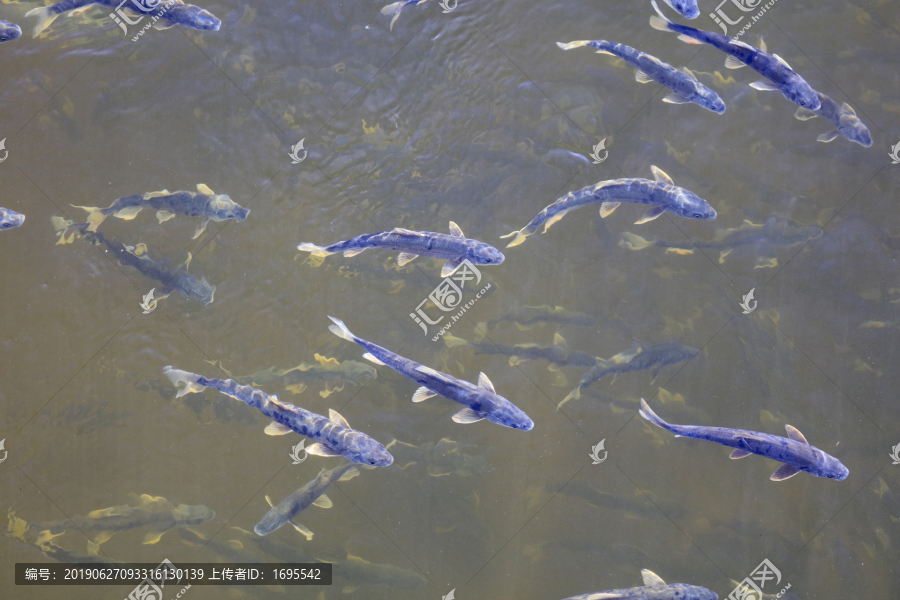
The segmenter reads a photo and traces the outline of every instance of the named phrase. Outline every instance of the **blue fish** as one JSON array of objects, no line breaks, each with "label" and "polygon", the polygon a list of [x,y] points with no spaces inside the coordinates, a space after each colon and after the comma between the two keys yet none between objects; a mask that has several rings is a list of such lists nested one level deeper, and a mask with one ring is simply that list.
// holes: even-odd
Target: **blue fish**
[{"label": "blue fish", "polygon": [[670,7],[687,19],[694,19],[698,17],[700,13],[700,11],[696,0],[664,0]]},{"label": "blue fish", "polygon": [[399,18],[400,12],[407,6],[416,5],[429,1],[427,0],[402,0],[386,6],[380,12],[385,15],[393,15],[390,25],[390,30],[392,30],[393,24]]},{"label": "blue fish", "polygon": [[648,421],[679,436],[712,441],[735,449],[729,456],[733,459],[738,459],[755,454],[784,463],[769,478],[774,481],[780,481],[790,478],[802,471],[820,477],[843,480],[849,475],[849,471],[839,460],[815,447],[811,446],[800,431],[790,425],[786,425],[787,438],[759,432],[738,429],[698,426],[673,425],[665,422],[654,413],[642,398],[639,414]]},{"label": "blue fish", "polygon": [[0,230],[6,230],[21,226],[25,220],[25,216],[12,210],[0,207]]},{"label": "blue fish", "polygon": [[333,317],[329,317],[335,324],[328,327],[335,335],[358,344],[367,351],[362,357],[377,364],[387,366],[420,385],[412,398],[413,402],[420,402],[437,395],[450,399],[467,407],[455,414],[452,419],[457,423],[473,423],[484,419],[497,424],[527,432],[533,428],[533,421],[521,410],[506,399],[496,393],[492,383],[484,373],[480,373],[477,386],[446,374],[441,373],[393,353],[379,346],[352,334],[343,322]]},{"label": "blue fish", "polygon": [[354,430],[340,414],[333,410],[329,410],[329,418],[278,400],[277,396],[270,396],[252,387],[240,385],[231,379],[208,378],[168,366],[162,371],[177,388],[180,383],[186,384],[175,396],[180,397],[188,393],[199,392],[210,386],[257,409],[273,421],[264,429],[267,435],[284,435],[293,431],[316,441],[313,445],[305,448],[308,454],[320,456],[343,456],[354,463],[375,466],[388,466],[393,462],[393,458],[380,443],[360,431]]},{"label": "blue fish", "polygon": [[25,16],[36,16],[38,20],[33,33],[35,38],[44,30],[61,14],[93,5],[105,6],[113,9],[126,8],[134,15],[160,17],[153,26],[157,29],[166,29],[177,24],[190,28],[205,31],[218,31],[221,21],[211,13],[194,5],[185,4],[180,0],[143,0],[139,3],[132,0],[137,8],[127,5],[123,6],[122,0],[64,0],[55,4],[30,10]]},{"label": "blue fish", "polygon": [[145,208],[156,209],[160,224],[178,215],[205,217],[193,236],[194,240],[203,232],[210,220],[219,222],[231,219],[241,222],[248,216],[250,211],[234,202],[229,196],[215,194],[206,184],[197,184],[197,192],[178,191],[173,193],[167,190],[123,197],[118,199],[107,208],[72,206],[88,211],[87,221],[90,225],[90,231],[95,231],[109,215],[125,220],[132,220]]},{"label": "blue fish", "polygon": [[496,265],[502,263],[505,257],[499,250],[483,242],[466,238],[460,228],[452,220],[449,225],[451,235],[437,233],[396,228],[389,232],[362,235],[324,247],[306,243],[298,245],[298,250],[309,252],[316,256],[323,257],[342,252],[345,257],[355,256],[370,248],[388,249],[402,252],[398,257],[398,265],[402,266],[420,256],[426,256],[446,260],[441,273],[442,278],[452,274],[465,259],[476,265]]},{"label": "blue fish", "polygon": [[795,113],[796,118],[803,121],[818,117],[823,117],[833,123],[836,128],[818,136],[817,141],[824,142],[829,142],[841,136],[848,140],[859,144],[865,147],[871,147],[873,143],[869,129],[860,120],[851,106],[846,103],[839,105],[831,98],[821,93],[817,92],[821,104],[818,110],[810,110],[799,106]]},{"label": "blue fish", "polygon": [[690,44],[706,43],[728,54],[725,64],[726,68],[733,69],[749,66],[770,81],[760,80],[750,84],[754,89],[761,90],[780,91],[784,97],[802,107],[816,111],[820,106],[820,101],[816,91],[799,75],[793,71],[786,61],[777,55],[767,54],[764,42],[760,49],[725,35],[673,23],[666,18],[654,0],[650,0],[659,16],[651,16],[650,23],[654,29],[679,33],[678,39]]},{"label": "blue fish", "polygon": [[[311,505],[329,509],[332,505],[332,501],[324,493],[333,481],[347,481],[359,475],[359,470],[350,462],[327,471],[323,469],[317,477],[285,498],[277,506],[273,506],[254,528],[255,533],[264,536],[276,530],[288,522],[309,539],[311,536],[309,530],[293,522],[292,518]],[[268,495],[266,499],[271,504]]]},{"label": "blue fish", "polygon": [[640,224],[656,219],[667,210],[672,213],[682,217],[708,220],[715,219],[717,213],[706,201],[690,191],[676,186],[667,174],[655,166],[650,166],[656,181],[637,178],[627,178],[604,181],[592,186],[588,186],[576,192],[571,192],[543,209],[524,228],[501,237],[503,239],[515,236],[506,248],[522,244],[527,237],[534,234],[540,226],[544,225],[544,233],[567,213],[583,206],[600,203],[600,214],[603,219],[610,214],[623,202],[650,204],[651,208],[634,224]]},{"label": "blue fish", "polygon": [[656,574],[646,569],[642,569],[641,574],[644,583],[644,587],[618,589],[580,595],[564,599],[568,600],[666,600],[719,600],[716,593],[703,587],[679,583],[675,584],[667,584]]},{"label": "blue fish", "polygon": [[656,81],[673,91],[662,99],[666,102],[676,104],[693,103],[718,114],[724,113],[726,109],[724,102],[715,92],[699,82],[693,73],[686,66],[682,71],[649,55],[623,44],[601,40],[593,41],[584,40],[556,44],[563,50],[586,46],[597,49],[597,53],[617,56],[637,68],[635,78],[640,84]]},{"label": "blue fish", "polygon": [[13,41],[21,37],[21,28],[15,24],[5,20],[0,20],[0,42]]}]

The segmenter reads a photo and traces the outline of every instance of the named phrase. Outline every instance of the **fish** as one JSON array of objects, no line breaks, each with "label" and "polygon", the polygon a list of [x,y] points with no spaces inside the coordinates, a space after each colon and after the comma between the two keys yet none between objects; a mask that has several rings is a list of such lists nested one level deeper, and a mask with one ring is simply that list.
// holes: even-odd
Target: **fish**
[{"label": "fish", "polygon": [[627,232],[623,234],[618,246],[632,250],[641,250],[651,246],[668,249],[679,254],[692,254],[695,249],[706,250],[718,250],[722,253],[718,262],[724,262],[725,257],[733,250],[739,247],[762,243],[782,247],[789,247],[819,238],[824,233],[821,228],[813,226],[806,227],[792,220],[783,218],[777,215],[770,215],[762,225],[745,220],[740,227],[718,230],[712,240],[679,240],[675,241],[649,240]]},{"label": "fish", "polygon": [[556,371],[563,367],[593,367],[597,365],[599,359],[587,353],[570,349],[562,335],[556,332],[552,346],[542,346],[534,343],[513,345],[498,343],[470,343],[464,340],[445,333],[443,339],[447,347],[455,347],[461,345],[470,345],[475,347],[475,354],[503,355],[509,357],[509,366],[516,366],[524,360],[545,360],[550,363],[550,371]]},{"label": "fish", "polygon": [[370,248],[388,249],[401,252],[397,262],[398,266],[403,266],[419,256],[426,256],[446,260],[441,273],[442,277],[450,276],[465,259],[476,265],[494,265],[501,264],[505,257],[499,250],[483,242],[466,238],[457,224],[451,221],[449,225],[450,235],[437,233],[396,228],[389,232],[362,235],[324,247],[308,243],[298,245],[298,250],[309,252],[314,256],[323,257],[342,252],[345,257],[355,256]]},{"label": "fish", "polygon": [[281,384],[287,391],[298,394],[306,390],[309,384],[323,382],[326,389],[320,390],[319,395],[324,398],[336,391],[341,391],[347,381],[362,386],[377,377],[377,371],[369,365],[356,361],[348,360],[341,363],[336,358],[327,358],[315,353],[316,364],[302,363],[296,367],[276,371],[274,367],[245,376],[234,376],[219,363],[210,363],[217,366],[231,378],[243,385],[258,386]]},{"label": "fish", "polygon": [[726,68],[733,69],[749,66],[765,78],[750,84],[754,89],[761,90],[780,91],[785,98],[801,107],[815,111],[820,108],[820,101],[817,92],[779,56],[767,53],[765,43],[761,42],[761,49],[722,34],[702,30],[670,22],[660,10],[655,0],[650,0],[658,16],[650,16],[650,24],[654,29],[679,33],[678,39],[690,44],[708,44],[729,55],[725,62]]},{"label": "fish", "polygon": [[783,463],[769,478],[773,481],[781,481],[803,472],[819,477],[844,481],[849,474],[849,470],[836,458],[809,444],[801,432],[790,425],[785,425],[788,438],[760,432],[728,428],[676,425],[665,422],[653,412],[642,398],[639,414],[648,421],[679,436],[712,441],[735,449],[730,455],[730,459],[738,459],[755,454]]},{"label": "fish", "polygon": [[795,112],[795,118],[802,121],[808,120],[817,117],[822,117],[836,125],[834,129],[818,136],[817,141],[828,143],[840,136],[848,140],[859,144],[865,147],[871,147],[873,143],[869,129],[862,123],[851,106],[846,103],[839,105],[831,98],[821,93],[817,92],[820,102],[820,108],[815,110],[799,107]]},{"label": "fish", "polygon": [[427,0],[402,0],[386,6],[381,9],[381,14],[390,16],[393,15],[390,25],[391,32],[393,25],[399,17],[400,13],[406,6],[416,5],[429,1]]},{"label": "fish", "polygon": [[651,208],[634,224],[641,224],[656,219],[666,211],[682,217],[707,220],[715,219],[717,213],[706,201],[690,191],[676,186],[670,177],[655,165],[651,167],[655,181],[638,178],[626,178],[602,181],[560,198],[540,211],[524,228],[500,237],[504,239],[515,236],[506,247],[514,247],[524,242],[527,237],[534,234],[540,226],[544,225],[543,233],[569,212],[583,206],[600,203],[600,218],[608,217],[622,202],[627,202],[651,205]]},{"label": "fish", "polygon": [[5,208],[0,207],[0,230],[6,230],[21,226],[25,219],[25,215],[16,212]]},{"label": "fish", "polygon": [[437,444],[430,442],[417,446],[394,439],[385,447],[396,455],[397,464],[404,463],[401,469],[405,469],[411,465],[419,463],[427,464],[427,475],[434,477],[451,475],[466,476],[484,476],[493,469],[483,456],[471,455],[461,452],[458,443],[447,438],[442,438]]},{"label": "fish", "polygon": [[192,258],[190,252],[185,263],[177,269],[170,268],[163,262],[158,261],[150,257],[146,244],[138,244],[134,246],[127,246],[119,242],[108,240],[101,231],[91,232],[88,223],[73,224],[70,220],[65,220],[60,217],[52,217],[51,221],[60,238],[57,244],[71,243],[75,237],[80,237],[96,245],[103,245],[114,254],[120,264],[133,267],[147,277],[163,283],[163,287],[159,288],[160,295],[155,298],[156,302],[168,297],[173,291],[177,291],[184,297],[196,297],[203,306],[213,302],[216,286],[209,284],[205,277],[199,278],[186,272]]},{"label": "fish", "polygon": [[[185,4],[180,0],[166,0],[155,4],[153,8],[145,12],[129,9],[132,14],[140,16],[152,15],[159,18],[154,24],[154,29],[166,29],[177,24],[186,27],[203,31],[218,31],[221,21],[211,13],[194,5]],[[33,9],[26,13],[25,17],[32,16],[37,17],[38,21],[33,31],[33,37],[37,37],[41,32],[48,28],[59,15],[74,10],[94,5],[108,7],[116,10],[123,6],[122,0],[64,0],[51,5]]]},{"label": "fish", "polygon": [[698,17],[700,13],[697,0],[664,0],[668,5],[685,18],[690,19],[694,19]]},{"label": "fish", "polygon": [[359,475],[359,471],[353,463],[346,463],[327,471],[323,469],[318,476],[288,496],[277,505],[272,507],[254,528],[256,535],[265,536],[289,522],[300,532],[307,536],[308,531],[292,521],[295,516],[312,504],[326,509],[332,507],[332,502],[324,492],[333,481],[347,481]]},{"label": "fish", "polygon": [[558,409],[570,400],[580,399],[581,391],[606,375],[613,374],[615,379],[623,373],[650,369],[654,381],[658,376],[661,370],[665,367],[689,360],[699,354],[700,350],[684,346],[674,341],[670,341],[645,346],[639,342],[634,343],[629,349],[614,356],[607,360],[598,359],[598,364],[583,375],[577,387],[558,404]]},{"label": "fish", "polygon": [[[557,42],[558,46],[564,50],[587,46],[597,49],[597,53],[617,56],[637,68],[634,79],[641,84],[655,81],[670,89],[671,93],[662,98],[664,102],[676,104],[693,103],[718,114],[725,113],[726,106],[718,94],[700,82],[692,72],[685,66],[682,71],[654,57],[623,44],[601,40],[592,41],[583,40],[566,43]],[[697,10],[695,2],[693,9]]]},{"label": "fish", "polygon": [[646,569],[642,569],[641,573],[644,584],[642,587],[609,590],[604,592],[589,593],[571,597],[564,600],[664,600],[718,600],[717,594],[707,588],[680,583],[672,584],[666,584],[658,575]]},{"label": "fish", "polygon": [[464,424],[477,422],[486,419],[491,422],[518,430],[529,431],[534,427],[533,421],[520,409],[507,399],[497,394],[492,383],[484,372],[480,373],[477,386],[442,373],[393,353],[377,345],[356,336],[338,319],[328,316],[334,324],[328,327],[337,336],[360,345],[367,352],[362,356],[378,365],[385,365],[420,385],[412,398],[413,402],[420,402],[438,395],[467,406],[452,417],[454,422]]},{"label": "fish", "polygon": [[519,330],[526,330],[539,323],[552,323],[562,326],[589,327],[595,323],[595,318],[583,313],[569,311],[559,306],[551,307],[547,305],[535,307],[524,306],[515,308],[505,315],[488,321],[476,323],[476,340],[483,338],[486,331],[504,322],[510,322],[515,324]]},{"label": "fish", "polygon": [[270,396],[259,390],[248,386],[243,386],[230,379],[208,378],[168,366],[162,371],[176,387],[185,386],[176,394],[176,398],[211,387],[260,411],[273,420],[264,430],[267,435],[284,435],[293,431],[314,440],[314,444],[304,449],[308,454],[328,457],[343,456],[354,463],[373,466],[388,466],[393,462],[393,458],[380,443],[367,435],[350,427],[349,423],[336,411],[330,409],[328,418],[288,403],[282,402],[275,396]]},{"label": "fish", "polygon": [[19,39],[22,33],[21,29],[18,25],[5,20],[0,20],[0,43]]},{"label": "fish", "polygon": [[158,222],[162,223],[177,215],[198,216],[205,218],[194,233],[193,239],[197,238],[205,229],[210,220],[219,222],[231,219],[241,222],[248,216],[250,211],[236,203],[228,195],[216,195],[206,184],[197,184],[197,192],[178,191],[173,193],[167,190],[123,197],[118,199],[106,208],[79,206],[71,206],[88,211],[87,221],[90,225],[89,231],[95,232],[107,217],[112,216],[125,220],[132,220],[145,208],[157,209]]},{"label": "fish", "polygon": [[204,505],[173,504],[164,498],[143,494],[138,496],[136,506],[124,505],[92,511],[86,515],[58,521],[34,523],[28,525],[29,529],[35,532],[41,532],[45,538],[55,537],[69,531],[79,531],[85,534],[91,533],[95,544],[102,544],[116,533],[143,527],[149,527],[154,529],[146,534],[143,544],[156,544],[164,533],[174,528],[196,526],[215,518],[215,511]]}]

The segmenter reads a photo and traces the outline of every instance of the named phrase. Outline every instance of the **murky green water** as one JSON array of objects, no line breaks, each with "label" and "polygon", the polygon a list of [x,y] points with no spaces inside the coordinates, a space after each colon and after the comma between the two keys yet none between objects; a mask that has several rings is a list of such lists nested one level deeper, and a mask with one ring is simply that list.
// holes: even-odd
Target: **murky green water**
[{"label": "murky green water", "polygon": [[[464,0],[448,14],[435,1],[405,9],[390,32],[379,2],[263,1],[203,2],[223,23],[218,33],[172,28],[129,41],[101,8],[57,20],[38,40],[31,37],[33,3],[2,1],[0,17],[22,25],[23,39],[0,45],[0,133],[10,154],[0,165],[0,205],[27,215],[23,227],[0,233],[0,432],[8,457],[0,463],[0,508],[14,512],[0,546],[0,598],[120,599],[133,587],[29,587],[13,585],[14,562],[53,562],[41,549],[127,562],[290,562],[312,557],[337,563],[333,587],[191,587],[186,598],[433,599],[548,599],[641,585],[640,568],[651,569],[667,581],[703,585],[724,598],[766,558],[782,575],[763,589],[773,595],[786,585],[800,599],[900,598],[900,471],[888,455],[899,442],[900,170],[887,155],[900,138],[900,9],[895,2],[780,0],[742,39],[778,53],[816,89],[853,107],[872,132],[873,147],[815,138],[833,127],[822,119],[800,122],[781,94],[752,90],[753,72],[727,70],[717,49],[687,45],[648,26],[649,2],[599,0],[550,3]],[[329,487],[332,508],[310,507],[295,519],[315,533],[312,542],[286,526],[263,538],[251,532],[268,508],[339,460],[314,456],[295,465],[289,455],[300,436],[266,436],[261,413],[212,390],[178,399],[161,369],[167,364],[212,377],[249,374],[318,363],[315,356],[361,362],[362,349],[329,333],[328,314],[340,318],[358,335],[433,368],[474,383],[481,371],[536,423],[531,432],[450,420],[460,406],[441,397],[413,405],[414,383],[383,367],[372,381],[310,380],[290,391],[279,381],[258,387],[322,415],[335,408],[355,427],[392,448],[395,464]],[[556,198],[601,180],[650,176],[653,164],[712,204],[716,221],[690,221],[669,215],[634,226],[643,209],[626,203],[606,219],[586,207],[506,253],[503,265],[482,268],[479,287],[492,286],[449,331],[469,344],[434,343],[409,316],[440,282],[440,261],[422,258],[400,268],[392,251],[316,259],[295,249],[300,242],[323,244],[396,227],[445,232],[451,219],[470,237],[495,244]],[[58,246],[50,217],[84,220],[79,206],[107,206],[119,197],[161,190],[193,190],[200,182],[252,210],[246,221],[214,223],[192,241],[199,219],[179,216],[160,225],[151,210],[132,220],[108,219],[100,228],[109,239],[147,248],[175,268],[192,255],[189,271],[217,286],[213,304],[173,295],[147,315],[138,304],[157,283],[82,240]],[[675,437],[636,416],[643,396],[666,421],[782,433],[787,422],[850,468],[841,483],[804,474],[779,483],[768,480],[778,463],[758,456],[731,462],[724,446]],[[74,530],[40,543],[14,536],[17,518],[31,524],[65,520],[110,507],[141,505],[141,495],[213,509],[215,518],[156,537],[149,526],[122,531],[95,546],[96,532]],[[629,44],[678,67],[686,65],[727,102],[725,115],[662,102],[663,86],[637,84],[625,62],[584,50],[560,51],[554,42],[600,38]],[[522,358],[498,346],[562,345],[605,360],[640,344],[675,342],[701,351],[686,362],[601,379],[556,410],[587,369]],[[546,306],[589,316],[589,323],[477,326],[525,307]],[[714,30],[712,2],[701,0],[697,27]],[[761,235],[769,221],[787,224],[799,237]],[[604,138],[608,159],[593,165],[588,153]],[[287,154],[302,138],[307,157],[296,165]],[[739,304],[752,288],[758,308],[746,315]]]}]

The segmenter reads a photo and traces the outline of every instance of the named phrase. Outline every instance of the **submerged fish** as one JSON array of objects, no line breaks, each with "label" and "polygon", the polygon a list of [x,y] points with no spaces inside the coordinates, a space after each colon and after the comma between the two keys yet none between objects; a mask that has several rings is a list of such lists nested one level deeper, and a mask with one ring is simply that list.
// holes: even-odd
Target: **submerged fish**
[{"label": "submerged fish", "polygon": [[390,25],[390,29],[391,31],[394,23],[399,17],[401,10],[407,6],[420,4],[429,1],[427,0],[402,0],[389,5],[388,5],[381,9],[381,13],[388,16],[393,15]]},{"label": "submerged fish", "polygon": [[821,93],[817,92],[821,105],[819,109],[811,110],[799,106],[795,113],[795,118],[803,121],[818,117],[823,117],[835,124],[835,129],[818,136],[817,141],[824,142],[829,142],[841,136],[848,140],[859,144],[865,147],[871,147],[873,142],[869,130],[857,116],[852,107],[846,103],[839,105],[831,98]]},{"label": "submerged fish", "polygon": [[495,265],[503,262],[504,256],[499,250],[485,243],[472,239],[465,238],[460,228],[452,220],[449,227],[452,235],[396,228],[389,232],[362,235],[324,247],[306,243],[298,245],[298,250],[309,252],[314,256],[322,257],[341,252],[346,257],[355,256],[370,248],[387,249],[401,252],[396,263],[401,267],[421,255],[446,260],[441,273],[441,277],[446,277],[453,273],[465,259],[476,265]]},{"label": "submerged fish", "polygon": [[18,39],[21,35],[21,28],[15,24],[5,20],[0,20],[0,42],[13,41]]},{"label": "submerged fish", "polygon": [[707,202],[690,191],[676,186],[667,174],[655,166],[650,166],[656,181],[637,178],[627,178],[603,181],[575,192],[571,192],[544,208],[524,228],[501,237],[503,239],[516,236],[506,247],[511,247],[521,244],[529,236],[534,234],[540,226],[544,225],[544,233],[567,213],[583,206],[600,203],[600,214],[603,219],[613,212],[622,202],[626,202],[651,205],[651,208],[634,224],[640,224],[656,219],[667,210],[676,215],[688,218],[710,220],[716,218],[716,212]]},{"label": "submerged fish", "polygon": [[700,350],[684,346],[676,342],[664,342],[645,346],[639,342],[635,342],[629,349],[614,356],[607,360],[598,359],[598,364],[583,375],[577,387],[559,403],[557,409],[570,400],[580,399],[581,391],[606,375],[613,374],[615,379],[623,373],[650,369],[654,381],[664,367],[689,360],[698,354]]},{"label": "submerged fish", "polygon": [[[127,6],[132,14],[140,16],[154,15],[160,17],[153,26],[157,29],[166,29],[177,24],[190,28],[205,31],[218,31],[221,21],[211,13],[194,5],[185,4],[180,0],[166,0],[162,2],[157,1],[148,12],[137,11]],[[33,34],[35,38],[44,30],[61,14],[95,4],[101,6],[117,9],[123,6],[122,0],[64,0],[53,5],[31,9],[25,16],[36,16],[38,20]]]},{"label": "submerged fish", "polygon": [[698,17],[700,13],[700,11],[696,0],[664,0],[670,7],[687,19],[694,19]]},{"label": "submerged fish", "polygon": [[216,195],[206,184],[198,184],[196,192],[183,191],[171,192],[165,190],[120,198],[107,208],[72,206],[88,211],[87,221],[90,225],[89,231],[95,231],[109,215],[125,220],[133,219],[145,208],[157,209],[157,219],[162,223],[178,215],[205,217],[193,236],[195,240],[205,229],[210,220],[221,222],[232,218],[239,222],[243,221],[249,214],[249,210],[237,204],[226,195]]},{"label": "submerged fish", "polygon": [[528,329],[539,323],[553,323],[561,326],[566,325],[580,327],[587,327],[594,324],[595,319],[587,314],[569,311],[559,306],[553,307],[543,305],[538,307],[532,307],[526,306],[512,309],[509,313],[501,317],[484,322],[479,322],[476,327],[476,336],[479,340],[487,329],[491,329],[504,322],[512,322],[521,330]]},{"label": "submerged fish", "polygon": [[483,456],[465,454],[460,451],[458,443],[443,437],[438,443],[428,442],[420,446],[405,443],[395,439],[386,446],[396,457],[397,464],[404,464],[399,468],[404,469],[412,464],[421,463],[427,464],[427,472],[429,476],[437,477],[455,474],[461,476],[484,476],[493,469]]},{"label": "submerged fish", "polygon": [[471,343],[446,333],[442,337],[447,347],[454,347],[462,345],[470,345],[475,347],[475,354],[503,355],[509,357],[509,366],[516,366],[524,360],[545,360],[550,363],[550,371],[556,371],[563,367],[595,367],[598,363],[598,358],[584,352],[570,349],[567,345],[566,341],[559,333],[555,333],[553,346],[543,346],[536,344],[524,344],[512,345],[500,343]]},{"label": "submerged fish", "polygon": [[667,584],[656,574],[646,569],[642,569],[641,574],[644,583],[643,587],[610,590],[603,592],[591,593],[571,597],[564,600],[662,600],[719,600],[716,593],[703,587],[679,583],[675,584]]},{"label": "submerged fish", "polygon": [[654,57],[623,44],[601,40],[593,41],[585,40],[556,44],[563,50],[586,46],[597,49],[597,53],[617,56],[637,68],[634,79],[641,84],[656,81],[673,91],[662,99],[666,102],[676,104],[693,103],[718,114],[725,113],[726,105],[715,92],[698,81],[695,75],[685,66],[682,71]]},{"label": "submerged fish", "polygon": [[264,429],[267,435],[284,435],[293,431],[316,441],[304,450],[309,454],[320,456],[343,456],[355,463],[376,466],[388,466],[394,460],[381,444],[362,432],[352,429],[346,420],[334,410],[329,411],[329,419],[291,404],[279,401],[277,396],[270,396],[261,391],[248,386],[242,386],[230,379],[208,378],[168,366],[162,371],[177,388],[181,382],[186,386],[176,394],[176,398],[189,393],[202,391],[208,386],[258,409],[273,421]]},{"label": "submerged fish", "polygon": [[6,230],[21,226],[25,220],[25,216],[12,210],[0,207],[0,230]]},{"label": "submerged fish", "polygon": [[334,358],[327,358],[315,353],[314,357],[318,364],[302,364],[290,369],[276,371],[274,367],[245,376],[234,376],[219,363],[214,363],[232,379],[243,385],[258,386],[278,384],[295,394],[301,393],[312,383],[324,383],[325,389],[320,391],[319,395],[324,398],[336,391],[343,390],[346,380],[361,386],[377,377],[377,371],[369,365],[351,360],[341,363]]},{"label": "submerged fish", "polygon": [[[324,492],[333,481],[346,481],[359,475],[359,470],[350,462],[327,471],[323,469],[317,477],[285,498],[277,506],[273,506],[254,528],[255,533],[261,536],[267,535],[289,522],[310,540],[312,536],[310,531],[291,521],[296,515],[313,504],[323,508],[328,508],[332,507],[332,502]],[[267,496],[267,501],[271,502]]]},{"label": "submerged fish", "polygon": [[810,110],[820,109],[820,101],[816,91],[779,56],[767,54],[764,42],[759,49],[728,36],[674,23],[668,20],[656,4],[655,0],[651,1],[658,15],[650,17],[650,24],[654,29],[679,33],[678,39],[690,44],[708,44],[728,54],[725,64],[726,68],[733,69],[749,66],[768,80],[760,80],[750,84],[754,89],[780,91],[786,99]]},{"label": "submerged fish", "polygon": [[452,416],[455,423],[472,423],[485,419],[497,424],[520,430],[527,431],[533,428],[533,421],[521,410],[509,401],[495,392],[493,385],[484,373],[480,373],[477,386],[429,368],[393,353],[379,346],[352,334],[342,321],[329,317],[335,323],[328,328],[339,337],[358,344],[366,350],[363,357],[377,364],[387,366],[420,385],[412,398],[413,402],[420,402],[437,395],[450,399],[467,407]]},{"label": "submerged fish", "polygon": [[102,544],[116,533],[141,527],[150,527],[155,530],[146,534],[143,544],[156,544],[165,532],[177,527],[186,527],[199,525],[215,517],[215,512],[204,505],[175,505],[163,498],[144,494],[139,496],[137,506],[116,506],[94,511],[85,516],[81,516],[66,520],[31,524],[29,526],[33,531],[48,532],[52,536],[60,535],[68,531],[75,531],[96,533],[93,540],[97,544]]},{"label": "submerged fish", "polygon": [[153,303],[168,297],[173,291],[177,291],[184,297],[196,297],[204,306],[214,301],[215,286],[209,284],[205,277],[199,278],[186,272],[191,259],[190,252],[185,263],[178,269],[169,268],[164,262],[157,261],[149,256],[146,244],[127,246],[121,243],[107,240],[101,231],[91,232],[88,223],[75,224],[60,217],[53,217],[51,220],[60,238],[57,244],[71,243],[75,237],[81,237],[96,245],[105,245],[116,257],[120,264],[133,267],[147,277],[163,283],[163,287],[159,288],[161,294],[154,299]]},{"label": "submerged fish", "polygon": [[738,459],[755,454],[781,462],[782,466],[773,473],[770,479],[778,482],[792,477],[802,471],[820,477],[843,480],[849,475],[849,471],[839,460],[815,447],[809,445],[802,433],[790,425],[785,425],[788,438],[754,431],[727,428],[677,425],[667,423],[657,416],[649,407],[642,398],[639,414],[648,421],[679,436],[712,441],[735,449],[729,456],[733,459]]}]

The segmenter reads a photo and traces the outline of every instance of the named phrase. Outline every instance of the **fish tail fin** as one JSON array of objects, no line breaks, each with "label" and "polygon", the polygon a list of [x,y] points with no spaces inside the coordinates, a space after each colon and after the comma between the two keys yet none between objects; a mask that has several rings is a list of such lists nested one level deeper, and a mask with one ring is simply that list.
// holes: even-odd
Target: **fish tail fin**
[{"label": "fish tail fin", "polygon": [[55,20],[58,15],[58,13],[53,10],[53,6],[46,6],[32,9],[25,14],[26,17],[30,16],[34,16],[38,17],[38,21],[33,31],[33,37],[36,37],[49,26]]},{"label": "fish tail fin", "polygon": [[390,30],[392,30],[393,25],[398,18],[402,10],[407,3],[406,0],[401,0],[401,1],[390,4],[381,9],[381,13],[384,15],[393,15],[390,25]]},{"label": "fish tail fin", "polygon": [[557,42],[558,47],[564,50],[568,50],[585,46],[591,44],[590,40],[583,40],[579,41],[574,41],[567,43]]},{"label": "fish tail fin", "polygon": [[672,31],[669,27],[671,23],[660,9],[654,0],[650,0],[657,14],[650,17],[650,25],[655,29],[662,31]]},{"label": "fish tail fin", "polygon": [[303,243],[299,245],[298,244],[297,249],[301,251],[310,252],[313,256],[322,257],[326,257],[330,255],[335,253],[329,251],[322,247],[309,243]]},{"label": "fish tail fin", "polygon": [[507,244],[506,248],[513,247],[519,245],[525,241],[525,240],[531,233],[527,231],[524,227],[522,230],[515,231],[508,234],[500,237],[500,239],[504,239],[515,236],[511,242]]},{"label": "fish tail fin", "polygon": [[330,331],[339,337],[352,342],[356,342],[357,340],[356,336],[352,333],[342,321],[333,317],[329,316],[329,318],[334,324],[329,326]]},{"label": "fish tail fin", "polygon": [[105,219],[106,217],[101,208],[95,207],[89,207],[72,205],[73,207],[82,209],[88,212],[87,218],[86,219],[90,226],[89,231],[95,232]]},{"label": "fish tail fin", "polygon": [[466,340],[453,336],[447,332],[442,337],[443,340],[447,347],[450,348],[463,345],[467,345],[468,343]]},{"label": "fish tail fin", "polygon": [[170,366],[165,366],[163,372],[174,385],[178,387],[180,383],[184,383],[185,387],[176,394],[176,398],[181,397],[189,393],[200,392],[208,387],[198,383],[200,376],[196,374],[176,369]]},{"label": "fish tail fin", "polygon": [[665,429],[668,429],[668,424],[655,414],[643,398],[641,398],[641,408],[639,411],[640,416],[658,426]]},{"label": "fish tail fin", "polygon": [[648,240],[629,232],[624,232],[621,234],[623,239],[618,242],[618,246],[624,248],[636,251],[641,250],[654,245],[654,241]]}]

